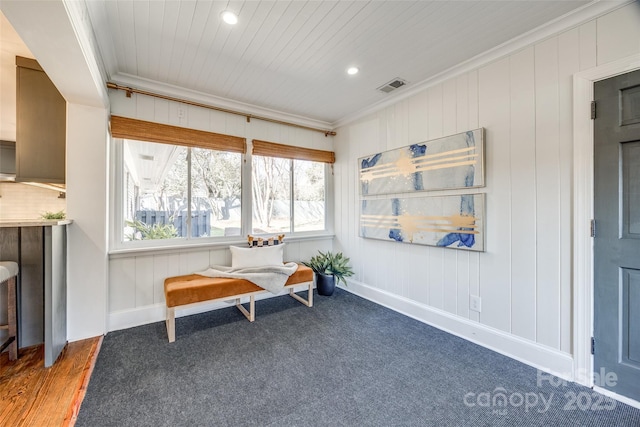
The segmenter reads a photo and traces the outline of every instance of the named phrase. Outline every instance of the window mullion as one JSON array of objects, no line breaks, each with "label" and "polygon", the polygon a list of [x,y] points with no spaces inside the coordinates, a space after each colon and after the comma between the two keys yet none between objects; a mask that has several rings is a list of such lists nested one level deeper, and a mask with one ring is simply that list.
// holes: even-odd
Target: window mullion
[{"label": "window mullion", "polygon": [[113,175],[115,179],[115,187],[116,191],[112,197],[115,201],[112,219],[113,217],[118,227],[113,227],[112,236],[112,241],[121,244],[124,242],[124,229],[125,219],[123,213],[127,203],[126,198],[128,194],[124,183],[123,160],[124,155],[123,142],[122,140],[114,140],[112,144],[112,148],[116,161],[113,166]]},{"label": "window mullion", "polygon": [[[325,164],[324,171],[324,201],[325,205],[324,226],[324,230],[333,230],[333,214],[330,215],[329,212],[334,212],[333,205],[333,196],[334,192],[332,191],[333,187],[333,164]],[[328,173],[329,166],[331,169],[331,173]]]},{"label": "window mullion", "polygon": [[192,239],[192,226],[191,228],[192,216],[191,212],[192,206],[192,148],[188,148],[187,155],[187,216],[186,220],[187,234],[187,239]]},{"label": "window mullion", "polygon": [[294,217],[295,213],[294,206],[294,188],[295,184],[294,179],[294,161],[292,158],[290,161],[290,175],[289,179],[290,185],[290,229],[292,233],[295,232],[294,224],[295,222]]},{"label": "window mullion", "polygon": [[241,163],[241,235],[246,235],[251,233],[253,229],[253,166],[254,159],[249,150],[248,152],[243,155],[243,159]]}]

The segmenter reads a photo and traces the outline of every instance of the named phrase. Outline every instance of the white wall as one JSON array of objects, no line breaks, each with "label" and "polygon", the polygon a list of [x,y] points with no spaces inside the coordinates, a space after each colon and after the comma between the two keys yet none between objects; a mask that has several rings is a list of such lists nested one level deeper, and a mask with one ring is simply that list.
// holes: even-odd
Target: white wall
[{"label": "white wall", "polygon": [[[229,246],[213,246],[208,248],[176,249],[164,249],[160,251],[146,251],[130,254],[116,253],[111,256],[109,262],[108,329],[110,331],[165,319],[164,278],[201,271],[212,265],[231,265]],[[249,154],[253,138],[284,144],[324,150],[333,150],[333,139],[321,133],[253,119],[248,123],[245,117],[136,94],[128,99],[122,91],[110,90],[111,114],[243,137],[247,139]],[[318,250],[329,250],[332,246],[332,236],[325,236],[311,239],[285,239],[285,259],[291,261],[305,260],[316,254]],[[211,304],[200,309],[178,310],[177,317],[204,310],[226,306],[226,304]],[[243,209],[247,209],[250,202],[250,194],[243,194]],[[242,237],[232,244],[246,244]],[[242,180],[250,179],[250,175],[245,175]]]},{"label": "white wall", "polygon": [[107,179],[108,151],[107,140],[108,134],[107,127],[108,113],[106,109],[68,103],[67,108],[67,214],[74,222],[68,226],[67,262],[67,321],[69,342],[104,334],[106,330],[107,268],[107,253],[108,249],[107,230],[108,220]]},{"label": "white wall", "polygon": [[[336,249],[345,251],[353,260],[357,273],[351,286],[356,292],[472,340],[535,365],[559,372],[571,372],[572,332],[572,211],[573,177],[572,78],[574,73],[640,52],[640,8],[636,2],[572,29],[550,37],[480,67],[446,79],[413,96],[337,129],[335,187]],[[486,188],[472,191],[486,192],[486,252],[482,253],[369,240],[358,237],[359,198],[358,193],[357,159],[375,153],[479,127],[486,129]],[[469,298],[472,294],[482,297],[482,313],[469,311]]]}]

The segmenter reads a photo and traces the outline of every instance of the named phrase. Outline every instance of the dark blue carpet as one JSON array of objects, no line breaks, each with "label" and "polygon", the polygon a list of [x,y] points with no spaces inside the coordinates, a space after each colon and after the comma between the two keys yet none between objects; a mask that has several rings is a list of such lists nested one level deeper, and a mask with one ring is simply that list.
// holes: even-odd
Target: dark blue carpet
[{"label": "dark blue carpet", "polygon": [[535,369],[338,289],[332,297],[316,297],[314,307],[308,308],[286,296],[256,302],[256,322],[250,324],[234,307],[177,319],[176,343],[168,344],[164,322],[109,333],[105,338],[75,426],[505,426],[640,426],[640,410],[619,403],[573,383],[552,385],[546,380],[539,386]]}]

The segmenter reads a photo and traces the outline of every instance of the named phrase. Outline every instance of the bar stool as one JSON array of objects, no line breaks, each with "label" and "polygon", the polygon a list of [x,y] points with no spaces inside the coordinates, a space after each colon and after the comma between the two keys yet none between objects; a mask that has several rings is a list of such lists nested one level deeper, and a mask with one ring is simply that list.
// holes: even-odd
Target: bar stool
[{"label": "bar stool", "polygon": [[0,325],[0,329],[8,329],[8,338],[0,344],[0,352],[4,351],[8,346],[9,358],[11,361],[16,360],[18,356],[17,329],[17,276],[19,272],[18,263],[9,261],[7,262],[0,262],[0,284],[7,284],[7,303],[8,321],[7,325]]}]

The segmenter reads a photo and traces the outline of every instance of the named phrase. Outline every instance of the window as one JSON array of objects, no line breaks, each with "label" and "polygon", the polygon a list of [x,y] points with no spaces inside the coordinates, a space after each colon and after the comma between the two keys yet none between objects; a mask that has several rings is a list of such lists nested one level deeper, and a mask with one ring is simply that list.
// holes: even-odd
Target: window
[{"label": "window", "polygon": [[123,176],[123,241],[180,238],[184,239],[217,236],[232,236],[241,234],[241,154],[134,140],[122,140],[124,161]]},{"label": "window", "polygon": [[325,163],[253,155],[253,234],[266,233],[316,231],[325,229]]},{"label": "window", "polygon": [[323,230],[326,228],[325,223],[326,205],[325,200],[325,163],[297,160],[293,160],[293,181],[294,185],[293,189],[294,225],[294,231],[312,231]]},{"label": "window", "polygon": [[124,208],[123,241],[150,240],[186,237],[181,221],[185,214],[182,207],[187,196],[187,183],[182,173],[187,167],[187,148],[147,142],[123,140],[124,176],[123,182]]},{"label": "window", "polygon": [[253,233],[258,234],[263,233],[317,231],[326,229],[326,193],[325,164],[334,162],[334,153],[332,152],[289,146],[253,139],[252,159],[253,209]]},{"label": "window", "polygon": [[221,236],[239,236],[241,232],[242,217],[241,208],[241,191],[242,157],[246,150],[246,140],[242,138],[121,117],[111,116],[111,132],[113,137],[119,139],[115,142],[117,164],[116,181],[116,219],[114,241],[124,243],[145,240],[165,240],[169,239],[181,241]]},{"label": "window", "polygon": [[[219,239],[232,241],[245,234],[282,233],[302,233],[326,230],[326,209],[327,163],[333,163],[333,153],[254,140],[252,156],[245,158],[246,142],[243,138],[112,116],[111,123],[115,161],[112,171],[114,175],[114,221],[112,241],[115,249],[180,245]],[[248,182],[242,181],[246,167],[251,167],[252,175]],[[242,200],[251,203],[252,209],[242,209]]]},{"label": "window", "polygon": [[[238,153],[223,152],[197,148],[193,148],[191,152],[192,206],[201,216],[204,211],[211,217],[211,230],[205,233],[200,233],[199,236],[236,236],[241,234],[241,177],[242,155]],[[192,211],[192,218],[195,217]]]},{"label": "window", "polygon": [[263,233],[286,232],[291,231],[290,180],[291,160],[259,156],[254,155],[252,159],[253,209],[253,233]]}]

